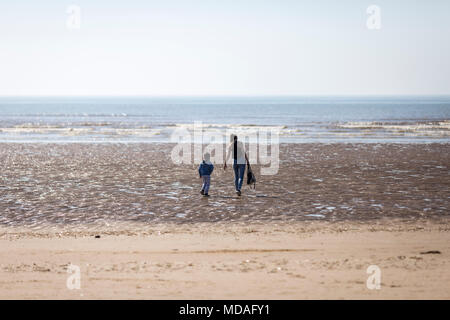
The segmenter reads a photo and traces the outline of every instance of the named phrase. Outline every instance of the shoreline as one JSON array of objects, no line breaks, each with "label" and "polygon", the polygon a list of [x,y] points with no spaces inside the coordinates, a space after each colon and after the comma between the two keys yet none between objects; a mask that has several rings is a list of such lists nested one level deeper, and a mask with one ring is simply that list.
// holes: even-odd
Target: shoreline
[{"label": "shoreline", "polygon": [[131,223],[123,222],[114,224],[68,225],[49,225],[41,229],[33,229],[22,226],[14,227],[8,227],[0,226],[0,240],[43,239],[56,239],[63,238],[68,239],[87,238],[99,235],[114,237],[142,237],[169,234],[184,234],[195,230],[201,233],[213,233],[219,235],[238,233],[244,233],[263,232],[267,229],[273,231],[281,231],[287,234],[304,234],[336,233],[357,231],[372,232],[407,232],[412,231],[441,232],[450,231],[450,217],[445,216],[437,218],[419,218],[415,219],[386,217],[367,220],[341,220],[335,221],[319,220],[283,221],[229,222],[225,221],[213,222],[174,222],[152,223]]}]

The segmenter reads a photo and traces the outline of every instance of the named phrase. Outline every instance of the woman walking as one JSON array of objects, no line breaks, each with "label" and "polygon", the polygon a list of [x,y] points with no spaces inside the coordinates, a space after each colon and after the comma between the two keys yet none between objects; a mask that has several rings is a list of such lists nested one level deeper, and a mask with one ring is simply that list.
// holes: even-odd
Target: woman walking
[{"label": "woman walking", "polygon": [[230,137],[230,143],[227,149],[227,152],[224,164],[224,171],[227,167],[227,162],[232,154],[233,156],[233,166],[235,178],[235,187],[237,195],[241,197],[241,190],[244,178],[246,163],[248,163],[248,159],[247,155],[245,151],[244,144],[240,141],[238,141],[238,137],[233,134]]}]

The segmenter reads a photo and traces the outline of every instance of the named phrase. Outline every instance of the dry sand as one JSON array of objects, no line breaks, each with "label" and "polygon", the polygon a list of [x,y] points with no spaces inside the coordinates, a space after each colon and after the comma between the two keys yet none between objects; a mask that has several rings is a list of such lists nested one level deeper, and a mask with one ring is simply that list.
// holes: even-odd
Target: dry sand
[{"label": "dry sand", "polygon": [[[345,144],[324,145],[318,144],[282,145],[280,173],[276,176],[258,176],[257,190],[245,189],[242,199],[233,195],[232,172],[215,168],[210,200],[199,196],[196,166],[174,166],[166,156],[172,146],[151,144],[121,145],[70,144],[64,145],[30,144],[1,144],[0,151],[2,170],[0,185],[0,299],[52,299],[127,298],[146,299],[227,299],[231,298],[262,299],[411,299],[450,299],[450,258],[449,179],[450,144],[421,145]],[[78,265],[81,271],[81,290],[69,290],[66,286],[68,264]],[[368,290],[366,268],[375,264],[381,269],[381,290]]]},{"label": "dry sand", "polygon": [[[95,239],[94,234],[62,235],[37,238],[30,234],[4,234],[0,243],[0,299],[7,299],[172,299],[431,299],[450,299],[450,227],[448,223],[430,224],[425,221],[410,224],[391,220],[369,226],[365,224],[314,222],[285,225],[253,225],[249,227],[218,224],[156,226],[138,235],[104,235]],[[79,265],[81,273],[81,290],[67,290],[68,264]],[[365,284],[369,275],[365,272],[370,265],[377,265],[381,271],[381,289],[369,290]],[[422,254],[430,251],[439,251],[441,254]]]}]

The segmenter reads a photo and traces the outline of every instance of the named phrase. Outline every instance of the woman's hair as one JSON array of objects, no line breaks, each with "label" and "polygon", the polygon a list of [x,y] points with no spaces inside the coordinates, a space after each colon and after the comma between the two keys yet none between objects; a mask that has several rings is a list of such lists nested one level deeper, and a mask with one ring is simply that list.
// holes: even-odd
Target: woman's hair
[{"label": "woman's hair", "polygon": [[210,153],[205,153],[204,155],[204,159],[205,161],[209,161],[210,159]]},{"label": "woman's hair", "polygon": [[238,135],[232,134],[230,136],[230,141],[232,142],[236,140],[237,140],[238,137],[236,136]]}]

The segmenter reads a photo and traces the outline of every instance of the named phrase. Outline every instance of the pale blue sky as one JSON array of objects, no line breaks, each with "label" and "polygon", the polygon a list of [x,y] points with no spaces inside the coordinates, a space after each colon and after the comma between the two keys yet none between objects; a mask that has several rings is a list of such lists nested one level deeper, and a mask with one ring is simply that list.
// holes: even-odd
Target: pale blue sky
[{"label": "pale blue sky", "polygon": [[[450,0],[386,0],[380,1],[346,0],[342,1],[324,0],[307,1],[263,0],[217,1],[205,0],[113,1],[77,0],[4,1],[0,1],[0,95],[264,95],[395,95],[450,94]],[[70,30],[66,27],[67,7],[73,3],[81,7],[81,30]],[[374,4],[381,8],[381,30],[367,30],[367,7]]]}]

